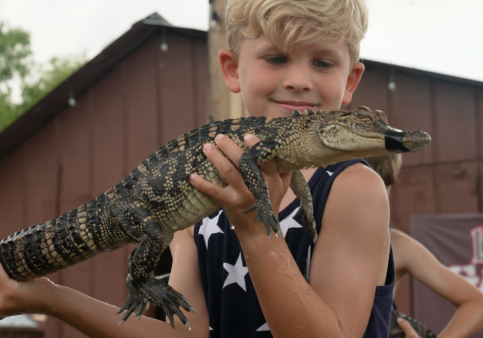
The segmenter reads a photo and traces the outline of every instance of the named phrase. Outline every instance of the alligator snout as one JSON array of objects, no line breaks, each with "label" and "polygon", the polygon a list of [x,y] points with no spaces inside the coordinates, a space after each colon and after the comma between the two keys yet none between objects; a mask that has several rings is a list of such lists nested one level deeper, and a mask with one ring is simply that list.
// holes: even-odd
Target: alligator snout
[{"label": "alligator snout", "polygon": [[431,141],[431,136],[427,133],[423,131],[419,130],[414,130],[416,131],[409,131],[405,133],[407,134],[403,137],[402,141],[406,148],[407,148],[412,152],[418,151],[426,147]]},{"label": "alligator snout", "polygon": [[387,150],[393,152],[415,152],[420,150],[424,148],[431,142],[431,138],[429,134],[425,132],[420,130],[408,131],[401,131],[396,129],[390,128],[385,135],[385,145]]}]

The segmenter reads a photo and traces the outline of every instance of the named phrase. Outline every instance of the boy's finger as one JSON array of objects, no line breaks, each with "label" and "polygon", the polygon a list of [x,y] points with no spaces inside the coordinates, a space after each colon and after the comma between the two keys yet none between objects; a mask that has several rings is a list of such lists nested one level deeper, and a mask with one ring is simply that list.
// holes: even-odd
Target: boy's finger
[{"label": "boy's finger", "polygon": [[398,317],[400,318],[397,318],[397,322],[400,327],[405,334],[405,337],[408,338],[420,338],[420,337],[417,333],[412,327],[410,323],[402,318]]},{"label": "boy's finger", "polygon": [[220,187],[215,185],[210,182],[207,181],[200,176],[194,173],[189,176],[190,182],[196,189],[212,198],[214,200],[218,202],[222,199],[223,199],[223,188]]},{"label": "boy's finger", "polygon": [[260,139],[257,137],[251,134],[248,134],[244,136],[244,140],[245,144],[250,148],[253,147],[256,143],[260,142]]},{"label": "boy's finger", "polygon": [[243,180],[238,170],[228,158],[226,157],[211,144],[208,143],[203,146],[203,151],[208,160],[213,164],[218,171],[221,176],[227,184],[237,187],[244,186]]},{"label": "boy's finger", "polygon": [[217,145],[226,156],[237,166],[238,166],[239,161],[244,152],[244,149],[239,146],[228,137],[224,135],[220,134],[215,137],[215,141]]}]

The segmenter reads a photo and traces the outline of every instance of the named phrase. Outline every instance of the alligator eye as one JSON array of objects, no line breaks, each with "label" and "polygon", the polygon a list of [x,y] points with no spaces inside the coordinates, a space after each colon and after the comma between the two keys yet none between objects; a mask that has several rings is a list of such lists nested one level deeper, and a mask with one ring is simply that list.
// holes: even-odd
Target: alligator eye
[{"label": "alligator eye", "polygon": [[380,110],[376,110],[375,112],[378,117],[383,123],[387,124],[387,118],[384,112]]},{"label": "alligator eye", "polygon": [[370,117],[368,113],[365,109],[359,109],[354,112],[354,116],[359,119],[364,119]]}]

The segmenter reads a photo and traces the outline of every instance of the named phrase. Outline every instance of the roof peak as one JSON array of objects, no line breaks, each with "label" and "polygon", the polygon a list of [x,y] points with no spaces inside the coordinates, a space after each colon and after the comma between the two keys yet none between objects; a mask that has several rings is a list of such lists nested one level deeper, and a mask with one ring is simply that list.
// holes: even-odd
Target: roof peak
[{"label": "roof peak", "polygon": [[152,14],[145,18],[145,19],[141,21],[146,24],[158,25],[169,26],[174,26],[170,23],[163,17],[158,13],[157,12],[153,12]]}]

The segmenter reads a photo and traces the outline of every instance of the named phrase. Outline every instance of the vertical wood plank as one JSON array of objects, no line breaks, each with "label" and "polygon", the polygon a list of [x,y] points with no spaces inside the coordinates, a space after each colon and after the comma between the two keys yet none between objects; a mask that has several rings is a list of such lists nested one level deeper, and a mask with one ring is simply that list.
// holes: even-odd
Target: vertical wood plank
[{"label": "vertical wood plank", "polygon": [[[402,168],[398,181],[393,187],[390,194],[391,216],[391,221],[390,223],[392,227],[403,231],[409,234],[409,220],[412,214],[428,214],[435,213],[436,209],[434,200],[435,196],[434,192],[433,173],[432,168],[424,168],[417,167],[413,168]],[[410,276],[405,276],[400,282],[396,296],[395,301],[400,310],[410,315],[413,313],[412,294],[412,285]]]},{"label": "vertical wood plank", "polygon": [[194,79],[193,84],[195,93],[194,97],[195,107],[195,116],[196,118],[194,122],[195,128],[202,126],[208,123],[208,64],[207,41],[199,39],[193,39],[192,42],[193,52],[192,59],[194,63],[193,67],[194,73]]},{"label": "vertical wood plank", "polygon": [[[427,132],[432,135],[431,97],[430,82],[427,78],[409,76],[402,74],[397,74],[396,79],[397,83],[397,87],[395,91],[390,93],[391,106],[390,109],[391,117],[388,123],[393,127],[404,130],[412,130],[419,129]],[[416,153],[403,154],[403,165],[427,164],[433,162],[432,151],[432,143],[427,148]]]},{"label": "vertical wood plank", "polygon": [[352,102],[345,108],[349,109],[353,109],[359,106],[366,106],[372,109],[376,109],[384,111],[391,122],[392,112],[389,111],[388,93],[387,92],[388,75],[385,71],[373,68],[369,68],[365,72],[358,87],[354,93]]},{"label": "vertical wood plank", "polygon": [[[89,142],[91,136],[90,111],[90,92],[78,98],[76,107],[67,108],[60,116],[61,129],[60,136],[60,156],[62,172],[61,178],[60,197],[60,205],[61,213],[68,212],[86,203],[92,199],[91,186],[90,167],[92,166]],[[93,289],[91,284],[92,264],[92,260],[88,260],[62,271],[62,280],[63,284],[88,295],[93,295]],[[82,338],[86,336],[67,324],[62,324],[62,337]]]},{"label": "vertical wood plank", "polygon": [[19,147],[0,162],[0,185],[1,189],[0,198],[0,238],[5,238],[26,227],[25,218],[24,202],[25,198],[24,189],[24,151],[23,147]]},{"label": "vertical wood plank", "polygon": [[478,212],[478,200],[477,195],[478,191],[477,176],[477,163],[473,162],[464,163],[440,165],[435,168],[435,188],[437,205],[438,207],[437,212],[442,214],[457,213],[474,213]]},{"label": "vertical wood plank", "polygon": [[439,81],[434,83],[434,98],[435,120],[436,124],[433,133],[433,146],[435,149],[435,161],[440,162],[455,161],[472,160],[476,159],[476,120],[475,93],[473,87]]},{"label": "vertical wood plank", "polygon": [[208,35],[208,49],[209,93],[209,116],[214,121],[223,120],[230,117],[231,100],[237,98],[231,96],[231,93],[226,86],[222,75],[218,59],[218,53],[220,49],[227,48],[227,32],[224,18],[224,14],[227,0],[212,0],[211,10],[217,13],[219,20],[218,24],[210,27]]},{"label": "vertical wood plank", "polygon": [[[93,162],[92,175],[93,195],[98,196],[121,181],[125,173],[125,144],[123,139],[125,135],[125,117],[122,69],[117,67],[93,88],[93,103],[92,140]],[[120,249],[109,254],[104,253],[92,259],[93,269],[91,274],[93,289],[93,296],[104,301],[117,306],[121,306],[125,295],[126,264],[124,250]]]},{"label": "vertical wood plank", "polygon": [[478,212],[481,213],[483,212],[483,160],[479,160],[477,163],[478,167],[478,175],[477,179],[478,185],[477,203],[478,205]]},{"label": "vertical wood plank", "polygon": [[[57,194],[60,181],[60,175],[58,157],[58,145],[56,119],[47,124],[26,142],[26,174],[25,178],[26,190],[26,205],[27,209],[26,220],[28,226],[39,224],[58,216],[58,198]],[[48,318],[46,324],[46,336],[54,338],[61,338],[61,322],[52,318]],[[48,277],[56,283],[62,283],[61,276],[61,272],[53,273]]]},{"label": "vertical wood plank", "polygon": [[193,72],[193,64],[191,60],[191,43],[189,38],[183,35],[173,33],[169,35],[169,52],[163,52],[159,50],[160,66],[158,72],[160,87],[161,107],[160,124],[161,144],[163,145],[175,138],[195,128],[193,113],[194,115],[193,88],[192,83],[194,79]]},{"label": "vertical wood plank", "polygon": [[483,88],[480,88],[476,90],[475,95],[477,114],[477,149],[478,159],[482,160],[483,158]]},{"label": "vertical wood plank", "polygon": [[155,82],[156,72],[156,59],[154,48],[159,49],[158,43],[158,39],[152,39],[132,55],[129,58],[123,65],[125,68],[125,78],[124,82],[126,95],[126,158],[126,166],[124,175],[126,175],[134,169],[151,154],[155,152],[160,146],[157,141],[158,137],[157,133],[156,90]]},{"label": "vertical wood plank", "polygon": [[[159,39],[153,38],[128,58],[123,65],[124,71],[124,84],[126,96],[126,161],[125,176],[134,169],[151,154],[155,152],[159,147],[158,142],[158,127],[156,87],[157,65],[156,54],[159,49]],[[135,244],[130,244],[121,249],[124,253],[124,266],[123,271],[127,276],[127,262],[129,256],[136,246]],[[123,303],[128,296],[128,291],[125,286]]]},{"label": "vertical wood plank", "polygon": [[432,214],[436,212],[436,209],[434,201],[435,197],[433,181],[433,170],[430,168],[402,168],[398,181],[392,189],[390,194],[391,210],[391,225],[409,234],[409,219],[412,214]]}]

